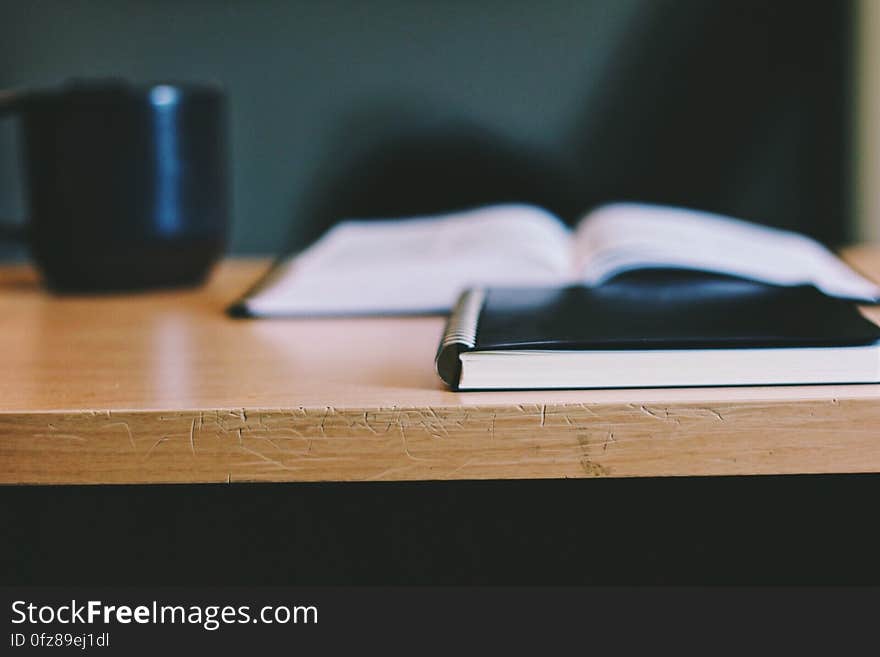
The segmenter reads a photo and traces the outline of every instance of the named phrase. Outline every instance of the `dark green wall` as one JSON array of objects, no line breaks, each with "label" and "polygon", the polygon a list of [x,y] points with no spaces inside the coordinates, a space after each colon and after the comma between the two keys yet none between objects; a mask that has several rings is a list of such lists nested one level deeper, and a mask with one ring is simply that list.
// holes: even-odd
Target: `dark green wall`
[{"label": "dark green wall", "polygon": [[[220,81],[230,97],[234,181],[232,247],[235,252],[271,252],[305,243],[321,227],[345,214],[403,214],[515,197],[547,204],[570,220],[586,207],[611,198],[635,198],[692,205],[805,231],[832,242],[846,234],[847,65],[849,2],[656,0],[434,1],[249,1],[43,0],[0,2],[0,87],[54,84],[72,76],[123,76],[137,80],[182,79]],[[0,126],[0,217],[23,215],[11,121]]]},{"label": "dark green wall", "polygon": [[[640,0],[605,2],[373,2],[238,2],[102,0],[89,2],[45,1],[4,3],[0,23],[0,87],[52,83],[70,77],[120,75],[140,80],[167,78],[212,80],[224,83],[230,96],[234,183],[233,249],[240,252],[275,251],[288,236],[288,226],[303,220],[303,197],[321,174],[408,124],[454,119],[488,125],[498,133],[540,146],[557,147],[578,116],[597,76],[636,16]],[[12,178],[11,128],[4,127],[0,167],[0,216],[19,215],[20,197]]]}]

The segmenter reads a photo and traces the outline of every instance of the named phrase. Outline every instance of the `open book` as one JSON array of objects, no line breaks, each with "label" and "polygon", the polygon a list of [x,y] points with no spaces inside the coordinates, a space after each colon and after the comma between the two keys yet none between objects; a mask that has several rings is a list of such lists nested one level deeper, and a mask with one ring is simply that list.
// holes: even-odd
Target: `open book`
[{"label": "open book", "polygon": [[811,284],[827,295],[873,303],[880,299],[880,288],[850,268],[824,246],[805,236],[704,212],[646,204],[619,203],[602,206],[586,215],[573,230],[545,210],[527,205],[498,205],[442,216],[401,220],[347,221],[335,226],[306,251],[280,262],[232,311],[254,317],[284,316],[448,313],[463,289],[470,287],[544,287],[574,284],[598,286],[624,272],[642,269],[683,269],[718,273],[783,286]]}]

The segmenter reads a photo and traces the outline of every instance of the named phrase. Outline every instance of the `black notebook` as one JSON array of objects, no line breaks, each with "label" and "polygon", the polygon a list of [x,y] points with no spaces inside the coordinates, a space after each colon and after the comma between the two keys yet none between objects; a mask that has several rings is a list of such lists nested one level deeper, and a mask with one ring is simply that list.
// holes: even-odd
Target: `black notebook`
[{"label": "black notebook", "polygon": [[450,316],[436,357],[437,372],[450,387],[462,390],[544,388],[582,388],[847,383],[880,382],[880,328],[862,316],[854,304],[824,295],[811,286],[780,287],[709,274],[653,271],[617,278],[599,287],[573,286],[553,288],[474,288],[463,293]]}]

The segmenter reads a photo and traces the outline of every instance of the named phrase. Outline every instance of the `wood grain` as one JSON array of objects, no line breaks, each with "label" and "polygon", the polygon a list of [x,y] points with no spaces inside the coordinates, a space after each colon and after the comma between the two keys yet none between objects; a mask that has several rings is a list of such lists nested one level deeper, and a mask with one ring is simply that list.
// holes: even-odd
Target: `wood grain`
[{"label": "wood grain", "polygon": [[[261,261],[228,261],[198,290],[101,297],[53,297],[43,291],[30,267],[0,267],[0,353],[0,483],[107,483],[384,480],[709,475],[880,471],[880,385],[454,393],[444,390],[433,371],[433,355],[442,326],[441,318],[231,321],[221,312],[267,265]],[[880,249],[849,250],[848,257],[868,274],[880,275]],[[864,312],[880,320],[876,308]]]}]

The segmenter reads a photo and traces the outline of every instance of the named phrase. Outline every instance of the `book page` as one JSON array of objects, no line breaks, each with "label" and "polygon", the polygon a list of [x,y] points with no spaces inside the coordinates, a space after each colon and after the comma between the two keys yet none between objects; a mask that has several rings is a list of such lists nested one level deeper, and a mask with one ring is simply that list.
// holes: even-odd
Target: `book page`
[{"label": "book page", "polygon": [[319,314],[424,313],[449,311],[463,288],[479,285],[552,285],[561,283],[570,273],[570,232],[559,219],[541,209],[525,205],[501,205],[436,217],[401,220],[346,221],[333,228],[311,247],[281,267],[261,289],[247,300],[247,308],[255,314],[296,315]]},{"label": "book page", "polygon": [[803,235],[704,212],[663,206],[629,203],[618,203],[601,207],[587,215],[577,227],[574,240],[575,270],[581,280],[590,285],[598,285],[619,273],[645,268],[678,268],[720,273],[785,286],[811,284],[828,295],[871,302],[880,298],[880,287],[856,272],[818,242]]}]

